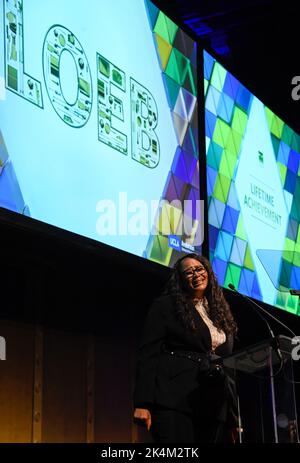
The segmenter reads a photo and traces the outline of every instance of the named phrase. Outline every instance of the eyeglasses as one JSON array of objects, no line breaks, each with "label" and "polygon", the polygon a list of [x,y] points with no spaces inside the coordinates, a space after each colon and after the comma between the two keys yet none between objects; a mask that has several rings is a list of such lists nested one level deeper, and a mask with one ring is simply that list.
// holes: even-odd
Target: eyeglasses
[{"label": "eyeglasses", "polygon": [[203,276],[207,273],[207,270],[202,266],[198,266],[198,267],[187,269],[186,271],[182,272],[182,275],[186,278],[192,278],[194,275],[194,273],[200,276],[200,275]]}]

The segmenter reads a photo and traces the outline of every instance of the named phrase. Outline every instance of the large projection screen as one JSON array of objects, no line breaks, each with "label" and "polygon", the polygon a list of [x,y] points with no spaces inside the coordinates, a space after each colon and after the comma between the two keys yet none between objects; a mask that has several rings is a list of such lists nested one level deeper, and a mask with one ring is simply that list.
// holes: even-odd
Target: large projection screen
[{"label": "large projection screen", "polygon": [[191,38],[151,2],[142,0],[114,0],[108,3],[103,0],[50,0],[3,0],[1,4],[0,51],[0,206],[66,230],[168,266],[183,253],[201,250],[203,224],[201,220],[198,147],[196,44]]},{"label": "large projection screen", "polygon": [[300,289],[300,153],[300,137],[228,71],[209,53],[204,52],[205,129],[206,139],[207,175],[210,259],[222,285],[227,288],[229,283],[233,284],[239,291],[246,295],[299,315],[298,297],[290,294],[288,289]]}]

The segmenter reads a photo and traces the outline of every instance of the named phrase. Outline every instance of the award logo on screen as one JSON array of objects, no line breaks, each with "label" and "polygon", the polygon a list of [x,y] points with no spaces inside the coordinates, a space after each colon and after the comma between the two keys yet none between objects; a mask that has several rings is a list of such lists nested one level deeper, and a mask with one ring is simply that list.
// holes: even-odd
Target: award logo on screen
[{"label": "award logo on screen", "polygon": [[169,247],[170,247],[178,251],[181,251],[181,240],[178,236],[174,235],[169,235],[168,244],[169,242]]}]

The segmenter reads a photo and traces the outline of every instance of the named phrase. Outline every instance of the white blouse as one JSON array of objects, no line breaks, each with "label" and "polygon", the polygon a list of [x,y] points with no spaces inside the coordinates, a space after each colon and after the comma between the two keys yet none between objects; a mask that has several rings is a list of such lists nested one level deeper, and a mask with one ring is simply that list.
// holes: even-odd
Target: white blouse
[{"label": "white blouse", "polygon": [[212,343],[212,351],[216,351],[214,350],[220,345],[226,342],[226,335],[223,330],[219,330],[218,327],[217,329],[211,320],[208,316],[205,306],[207,303],[206,299],[201,299],[196,303],[195,307],[198,312],[208,327],[210,332]]}]

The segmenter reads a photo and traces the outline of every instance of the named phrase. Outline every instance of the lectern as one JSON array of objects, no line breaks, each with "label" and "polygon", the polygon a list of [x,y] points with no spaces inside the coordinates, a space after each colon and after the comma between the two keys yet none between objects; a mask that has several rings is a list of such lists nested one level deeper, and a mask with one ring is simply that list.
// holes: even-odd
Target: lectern
[{"label": "lectern", "polygon": [[291,338],[281,335],[274,338],[267,339],[237,352],[230,356],[223,358],[223,366],[230,369],[236,381],[238,398],[239,442],[288,443],[299,442],[293,370],[292,350],[295,346]]}]

